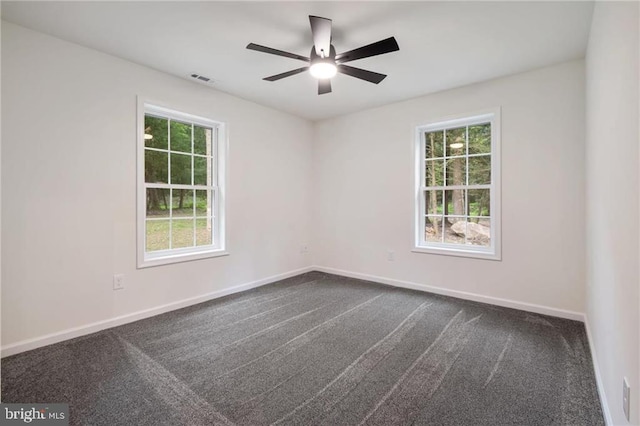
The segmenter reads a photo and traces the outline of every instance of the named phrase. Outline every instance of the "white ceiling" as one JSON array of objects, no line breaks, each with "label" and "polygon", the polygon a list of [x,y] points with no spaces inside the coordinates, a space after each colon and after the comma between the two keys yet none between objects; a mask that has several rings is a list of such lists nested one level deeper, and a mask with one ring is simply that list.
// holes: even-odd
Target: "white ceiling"
[{"label": "white ceiling", "polygon": [[[216,80],[212,87],[230,94],[313,120],[317,120],[386,104],[442,90],[582,57],[586,49],[593,4],[588,2],[218,2],[16,2],[2,1],[3,19],[184,78],[195,71]],[[308,15],[315,15],[333,19],[333,44],[339,53],[392,36],[396,37],[401,51],[353,62],[348,64],[389,75],[377,86],[339,73],[332,81],[333,93],[318,96],[315,81],[307,72],[275,82],[262,81],[264,77],[304,66],[303,62],[244,49],[251,42],[308,56],[312,45]]]}]

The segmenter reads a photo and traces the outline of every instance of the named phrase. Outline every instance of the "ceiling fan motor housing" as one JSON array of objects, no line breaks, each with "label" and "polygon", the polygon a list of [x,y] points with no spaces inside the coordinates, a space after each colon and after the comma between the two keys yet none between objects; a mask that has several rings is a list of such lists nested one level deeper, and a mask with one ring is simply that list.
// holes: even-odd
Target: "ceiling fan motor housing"
[{"label": "ceiling fan motor housing", "polygon": [[329,54],[324,56],[324,58],[317,54],[316,55],[316,51],[315,46],[311,48],[310,57],[310,61],[311,65],[312,65],[317,62],[327,62],[333,64],[335,64],[336,51],[333,45],[330,45],[330,50]]}]

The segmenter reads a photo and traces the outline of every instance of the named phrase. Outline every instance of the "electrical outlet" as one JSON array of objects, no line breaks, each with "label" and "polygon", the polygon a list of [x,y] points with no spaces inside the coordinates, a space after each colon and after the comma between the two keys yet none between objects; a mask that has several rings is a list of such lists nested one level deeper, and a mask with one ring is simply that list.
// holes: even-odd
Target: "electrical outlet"
[{"label": "electrical outlet", "polygon": [[394,261],[395,259],[395,252],[391,250],[388,250],[387,253],[387,260],[390,261]]},{"label": "electrical outlet", "polygon": [[300,253],[303,254],[307,254],[309,251],[309,247],[306,245],[302,245],[300,249]]},{"label": "electrical outlet", "polygon": [[117,274],[113,276],[113,290],[119,290],[124,289],[124,275],[122,274]]},{"label": "electrical outlet", "polygon": [[627,420],[628,422],[630,419],[630,388],[626,377],[624,377],[623,380],[623,410]]}]

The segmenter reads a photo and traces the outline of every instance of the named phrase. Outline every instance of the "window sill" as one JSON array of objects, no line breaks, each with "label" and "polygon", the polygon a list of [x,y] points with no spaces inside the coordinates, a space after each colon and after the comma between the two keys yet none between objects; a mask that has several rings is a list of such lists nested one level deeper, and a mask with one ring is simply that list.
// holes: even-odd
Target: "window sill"
[{"label": "window sill", "polygon": [[501,257],[500,253],[483,251],[467,250],[455,248],[439,247],[414,247],[411,251],[415,253],[431,254],[461,257],[481,259],[497,261],[501,261]]},{"label": "window sill", "polygon": [[147,257],[138,262],[138,269],[164,265],[185,262],[209,258],[225,256],[229,255],[228,251],[220,249],[206,251],[193,253],[173,254],[168,254],[164,256],[154,257]]}]

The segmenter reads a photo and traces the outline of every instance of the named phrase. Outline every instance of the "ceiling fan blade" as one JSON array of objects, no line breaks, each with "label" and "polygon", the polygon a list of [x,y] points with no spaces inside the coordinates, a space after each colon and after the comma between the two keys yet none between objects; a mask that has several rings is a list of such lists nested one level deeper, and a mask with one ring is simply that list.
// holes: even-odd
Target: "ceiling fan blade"
[{"label": "ceiling fan blade", "polygon": [[386,75],[362,69],[345,65],[338,65],[337,71],[350,76],[370,82],[376,84],[380,83],[386,76]]},{"label": "ceiling fan blade", "polygon": [[318,95],[326,94],[331,92],[331,83],[330,79],[320,79],[322,80],[318,80]]},{"label": "ceiling fan blade", "polygon": [[355,60],[392,52],[400,49],[394,37],[389,37],[389,38],[364,46],[347,52],[336,55],[336,63],[344,63]]},{"label": "ceiling fan blade", "polygon": [[325,18],[310,15],[309,17],[313,39],[315,49],[317,56],[323,56],[320,51],[324,51],[324,57],[328,57],[330,54],[330,50],[332,27],[332,20]]},{"label": "ceiling fan blade", "polygon": [[307,67],[304,67],[286,72],[280,74],[274,75],[264,78],[263,79],[263,80],[270,81],[275,81],[301,73],[309,69],[308,65]]},{"label": "ceiling fan blade", "polygon": [[247,49],[280,56],[286,57],[303,61],[308,62],[311,60],[307,57],[275,49],[251,43],[246,46]]}]

